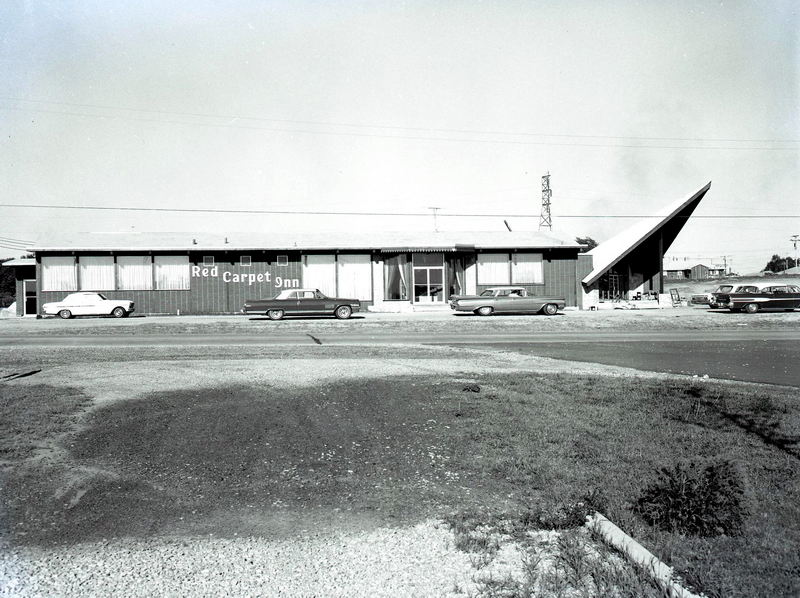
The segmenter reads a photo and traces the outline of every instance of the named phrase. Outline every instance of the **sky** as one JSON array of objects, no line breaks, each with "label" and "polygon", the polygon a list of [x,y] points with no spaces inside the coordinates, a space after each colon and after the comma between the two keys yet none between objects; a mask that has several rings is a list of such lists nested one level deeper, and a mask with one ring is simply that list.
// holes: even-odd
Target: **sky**
[{"label": "sky", "polygon": [[0,7],[0,256],[19,255],[20,240],[41,243],[64,233],[131,231],[221,233],[287,231],[506,230],[538,230],[540,220],[542,175],[550,173],[553,230],[602,241],[711,181],[713,186],[668,253],[679,263],[726,263],[739,274],[760,270],[773,254],[795,255],[790,238],[800,233],[800,6],[794,1],[747,2],[657,1],[564,2],[310,1],[21,1],[6,0]]}]

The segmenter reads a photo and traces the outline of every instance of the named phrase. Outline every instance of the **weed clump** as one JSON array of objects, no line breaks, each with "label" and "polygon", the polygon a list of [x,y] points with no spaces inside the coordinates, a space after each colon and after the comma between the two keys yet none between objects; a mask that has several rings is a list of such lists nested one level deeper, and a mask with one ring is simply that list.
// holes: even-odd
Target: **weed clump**
[{"label": "weed clump", "polygon": [[576,501],[568,501],[558,504],[553,508],[539,507],[525,511],[520,518],[520,522],[525,529],[550,529],[559,530],[579,528],[586,523],[586,517],[592,514],[596,511],[605,512],[608,505],[607,499],[602,489],[592,489]]},{"label": "weed clump", "polygon": [[740,473],[730,461],[718,461],[703,466],[697,463],[678,464],[671,468],[661,468],[657,479],[643,490],[634,506],[634,511],[650,524],[667,531],[700,536],[737,535],[741,533],[746,519],[749,513],[744,500],[744,482]]}]

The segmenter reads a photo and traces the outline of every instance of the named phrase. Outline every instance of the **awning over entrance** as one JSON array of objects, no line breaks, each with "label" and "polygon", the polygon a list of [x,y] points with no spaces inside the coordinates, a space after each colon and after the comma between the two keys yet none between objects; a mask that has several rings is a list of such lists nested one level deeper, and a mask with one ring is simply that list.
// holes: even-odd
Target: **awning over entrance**
[{"label": "awning over entrance", "polygon": [[398,247],[394,248],[381,248],[380,253],[431,253],[454,252],[458,250],[453,247]]},{"label": "awning over entrance", "polygon": [[652,239],[658,239],[660,251],[659,261],[671,245],[701,200],[711,187],[711,181],[699,190],[690,196],[674,202],[652,217],[646,218],[588,252],[593,257],[593,271],[582,280],[583,285],[588,286],[593,284],[622,260],[633,253],[642,245]]}]

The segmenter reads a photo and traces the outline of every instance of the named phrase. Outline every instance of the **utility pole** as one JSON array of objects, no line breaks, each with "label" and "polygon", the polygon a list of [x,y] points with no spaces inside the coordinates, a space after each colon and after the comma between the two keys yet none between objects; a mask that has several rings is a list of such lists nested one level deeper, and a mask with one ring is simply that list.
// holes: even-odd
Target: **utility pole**
[{"label": "utility pole", "polygon": [[550,208],[551,204],[552,191],[550,187],[550,176],[549,171],[546,175],[542,176],[542,203],[539,227],[540,230],[545,227],[552,231],[552,221]]},{"label": "utility pole", "polygon": [[435,232],[439,232],[438,227],[437,215],[439,210],[440,210],[440,207],[429,207],[430,211],[431,209],[433,213],[434,224],[434,228]]},{"label": "utility pole", "polygon": [[728,258],[733,256],[724,255],[722,256],[724,267],[724,273],[725,275],[729,274],[729,269]]}]

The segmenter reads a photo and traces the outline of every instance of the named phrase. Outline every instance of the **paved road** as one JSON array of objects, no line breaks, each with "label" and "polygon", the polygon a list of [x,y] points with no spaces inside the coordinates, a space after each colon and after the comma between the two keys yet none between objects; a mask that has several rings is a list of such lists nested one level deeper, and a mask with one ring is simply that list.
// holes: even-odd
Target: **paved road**
[{"label": "paved road", "polygon": [[555,358],[631,367],[637,369],[713,377],[717,378],[788,385],[800,387],[800,330],[700,330],[605,332],[597,330],[552,334],[530,334],[507,332],[500,334],[453,333],[437,334],[435,338],[423,333],[337,332],[328,330],[317,335],[299,333],[295,331],[273,332],[268,335],[237,334],[209,335],[192,334],[170,335],[14,337],[4,336],[0,340],[3,346],[75,347],[82,346],[178,346],[293,345],[310,344],[333,345],[441,344],[488,347]]}]

